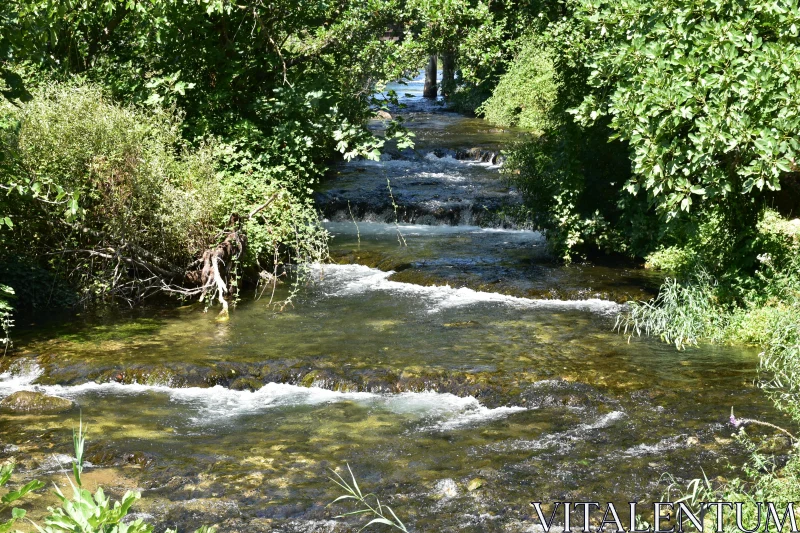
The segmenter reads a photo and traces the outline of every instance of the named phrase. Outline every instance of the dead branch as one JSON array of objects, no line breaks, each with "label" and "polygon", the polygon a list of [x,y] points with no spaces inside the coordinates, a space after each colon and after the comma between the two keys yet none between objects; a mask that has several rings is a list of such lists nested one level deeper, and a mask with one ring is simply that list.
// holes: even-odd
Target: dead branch
[{"label": "dead branch", "polygon": [[251,219],[258,213],[270,205],[283,191],[278,191],[271,196],[265,203],[252,210],[248,216],[248,220]]},{"label": "dead branch", "polygon": [[[82,255],[88,257],[89,263],[86,267],[77,266],[74,274],[79,275],[82,269],[87,268],[93,271],[98,268],[107,270],[109,278],[108,293],[123,299],[132,305],[136,301],[160,293],[171,294],[189,298],[199,297],[203,300],[218,301],[222,308],[220,316],[224,318],[228,316],[230,304],[230,296],[238,290],[235,265],[247,249],[247,239],[242,227],[244,221],[249,221],[275,202],[285,191],[279,190],[249,212],[245,219],[236,213],[231,214],[227,224],[217,237],[222,240],[206,250],[195,260],[182,268],[169,260],[121,236],[97,230],[75,222],[63,223],[65,227],[83,236],[84,245],[52,252],[48,255]],[[277,279],[277,271],[272,275],[273,287]]]}]

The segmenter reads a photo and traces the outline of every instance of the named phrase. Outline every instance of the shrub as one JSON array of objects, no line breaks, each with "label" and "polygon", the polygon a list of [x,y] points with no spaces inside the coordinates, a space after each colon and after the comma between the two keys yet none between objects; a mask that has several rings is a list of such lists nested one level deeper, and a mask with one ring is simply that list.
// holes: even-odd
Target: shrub
[{"label": "shrub", "polygon": [[668,278],[662,286],[658,296],[650,301],[631,304],[629,312],[618,317],[616,328],[624,333],[654,335],[659,336],[662,341],[674,344],[679,350],[689,345],[696,345],[702,339],[714,337],[718,331],[724,328],[727,316],[723,308],[718,305],[715,282],[709,275],[701,271],[691,283],[682,284],[673,278]]},{"label": "shrub", "polygon": [[[319,172],[302,154],[254,153],[244,141],[224,143],[212,137],[190,144],[181,136],[181,115],[175,111],[121,105],[112,101],[103,90],[89,83],[75,80],[64,83],[49,82],[33,91],[33,100],[18,107],[3,101],[0,113],[4,118],[2,158],[0,162],[0,187],[7,192],[0,199],[0,218],[5,226],[0,233],[5,262],[12,257],[33,269],[43,268],[60,281],[76,287],[83,303],[120,297],[132,302],[163,290],[176,291],[197,267],[196,258],[236,231],[240,252],[226,265],[227,283],[236,287],[245,272],[257,279],[261,270],[277,271],[280,263],[317,261],[326,255],[327,235],[320,227],[306,188],[309,176],[297,172]],[[25,298],[37,291],[27,290],[25,277],[15,275],[19,268],[0,278]],[[242,227],[228,225],[236,212]],[[21,302],[33,308],[36,302]]]},{"label": "shrub", "polygon": [[[607,119],[586,127],[576,124],[570,110],[581,102],[588,89],[586,82],[589,75],[587,60],[600,43],[585,31],[584,26],[572,17],[563,17],[563,13],[547,22],[543,13],[536,22],[541,31],[530,33],[519,41],[519,54],[483,109],[489,119],[532,127],[536,130],[530,138],[516,145],[507,153],[506,172],[511,182],[521,190],[537,227],[546,231],[549,243],[557,255],[567,260],[599,250],[640,256],[652,251],[658,226],[643,195],[621,198],[622,185],[629,179],[631,168],[627,144],[612,139]],[[574,2],[568,2],[563,6],[568,12],[573,9]]]},{"label": "shrub", "polygon": [[1,235],[8,252],[23,257],[48,258],[45,263],[68,272],[71,279],[84,290],[84,297],[91,298],[112,289],[121,271],[129,268],[120,257],[120,249],[144,250],[168,263],[185,262],[210,244],[223,215],[215,149],[210,143],[193,150],[180,137],[180,116],[166,111],[146,112],[137,108],[114,104],[98,87],[78,82],[67,84],[49,83],[34,92],[34,99],[17,109],[6,103],[4,111],[18,123],[6,144],[0,184],[8,193],[0,202],[0,211],[15,224]]},{"label": "shrub", "polygon": [[517,126],[530,129],[539,134],[554,127],[553,109],[556,105],[561,82],[552,57],[553,51],[544,47],[537,40],[525,39],[524,43],[505,74],[501,77],[490,98],[475,111],[483,116],[490,122],[505,126]]},{"label": "shrub", "polygon": [[592,88],[577,112],[577,118],[586,124],[608,115],[618,137],[630,143],[634,173],[625,188],[632,192],[647,191],[659,212],[670,220],[701,207],[716,206],[726,213],[733,229],[747,232],[761,204],[751,200],[764,197],[764,191],[780,189],[781,178],[794,171],[800,144],[795,133],[800,125],[798,86],[795,81],[800,70],[800,46],[797,40],[800,8],[796,3],[782,0],[742,3],[737,1],[699,2],[688,0],[603,0],[576,2],[575,16],[602,45],[587,58],[593,69],[588,80]]},{"label": "shrub", "polygon": [[635,253],[652,241],[650,234],[655,221],[641,215],[648,209],[635,201],[617,202],[617,187],[630,168],[625,147],[619,143],[608,144],[606,130],[600,125],[584,130],[572,124],[566,123],[545,133],[541,137],[529,139],[518,144],[506,153],[504,171],[511,182],[521,190],[533,222],[537,228],[546,231],[549,245],[558,256],[568,261],[574,256],[579,256],[598,249],[609,252]]},{"label": "shrub", "polygon": [[665,271],[672,273],[681,273],[686,272],[689,267],[694,261],[694,256],[692,251],[676,246],[662,247],[646,256],[645,261],[645,266],[652,269]]}]

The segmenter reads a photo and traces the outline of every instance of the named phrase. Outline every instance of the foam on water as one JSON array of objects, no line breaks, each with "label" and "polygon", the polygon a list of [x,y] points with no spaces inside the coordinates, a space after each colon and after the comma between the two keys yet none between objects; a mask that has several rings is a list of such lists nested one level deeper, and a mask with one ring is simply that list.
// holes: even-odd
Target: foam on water
[{"label": "foam on water", "polygon": [[526,408],[515,406],[503,406],[495,408],[489,408],[479,404],[475,409],[462,412],[459,417],[453,417],[442,421],[430,427],[430,429],[445,431],[459,428],[465,426],[478,425],[484,422],[506,417],[514,413],[525,411]]},{"label": "foam on water", "polygon": [[310,406],[341,402],[355,402],[368,407],[430,422],[423,429],[447,430],[507,416],[526,409],[522,407],[501,407],[492,409],[482,405],[474,396],[461,397],[447,393],[425,392],[409,392],[397,394],[382,394],[362,392],[343,392],[314,387],[306,387],[288,384],[268,383],[256,391],[234,390],[218,386],[207,388],[195,387],[177,388],[166,385],[105,383],[89,382],[77,385],[39,385],[34,383],[43,371],[33,363],[25,365],[23,373],[6,372],[0,376],[0,397],[22,390],[35,390],[50,395],[79,401],[88,396],[134,396],[148,394],[164,394],[170,402],[180,404],[180,409],[186,412],[188,420],[197,425],[204,425],[239,416],[257,414],[281,407]]},{"label": "foam on water", "polygon": [[397,224],[381,222],[357,221],[358,231],[352,221],[326,221],[322,224],[326,230],[335,235],[354,235],[358,233],[362,236],[395,236],[399,228],[404,236],[430,237],[456,235],[478,235],[495,236],[502,239],[523,242],[544,242],[545,238],[539,231],[519,229],[488,228],[472,225],[453,225],[445,224],[433,225],[402,223]]},{"label": "foam on water", "polygon": [[43,369],[38,365],[29,361],[23,360],[12,365],[9,371],[0,374],[0,396],[5,396],[19,390],[28,390],[31,386],[43,373]]},{"label": "foam on water", "polygon": [[409,177],[426,177],[450,180],[454,178],[466,179],[457,173],[462,170],[468,172],[472,169],[478,170],[482,169],[496,171],[500,169],[502,165],[485,161],[465,159],[458,159],[450,155],[437,156],[434,152],[428,152],[419,159],[389,159],[373,160],[361,159],[341,164],[341,169],[374,169],[391,172],[396,171],[409,173]]},{"label": "foam on water", "polygon": [[659,455],[664,453],[664,452],[684,447],[686,446],[687,437],[684,435],[677,435],[663,439],[655,444],[648,444],[642,443],[631,447],[621,452],[621,456],[638,457],[652,455]]},{"label": "foam on water", "polygon": [[456,166],[479,167],[487,169],[497,170],[501,168],[503,164],[497,163],[493,163],[486,161],[467,159],[457,159],[451,155],[437,156],[434,152],[430,152],[425,155],[425,159],[436,165],[449,166],[447,167]]},{"label": "foam on water", "polygon": [[605,414],[594,421],[580,424],[566,431],[547,434],[537,439],[531,440],[522,439],[507,441],[488,446],[492,450],[505,453],[511,450],[548,450],[564,455],[577,443],[582,441],[595,432],[608,428],[626,417],[625,412],[616,410]]},{"label": "foam on water", "polygon": [[[431,430],[447,430],[504,417],[514,413],[527,410],[523,407],[513,406],[504,406],[496,408],[489,408],[483,405],[473,397],[461,397],[446,393],[422,392],[420,393],[403,393],[395,395],[387,396],[384,405],[391,411],[399,414],[424,413],[427,419],[440,419],[424,429]],[[452,413],[459,413],[456,417],[451,416]]]},{"label": "foam on water", "polygon": [[387,279],[395,272],[391,271],[386,272],[360,265],[323,265],[318,264],[312,267],[324,291],[330,296],[351,296],[373,291],[384,291],[400,294],[412,295],[423,299],[429,313],[434,313],[445,309],[482,303],[488,303],[523,308],[538,308],[588,311],[610,315],[618,313],[623,305],[611,301],[598,299],[574,300],[532,299],[487,292],[477,291],[465,287],[453,288],[448,285],[442,286],[425,286],[393,281]]}]

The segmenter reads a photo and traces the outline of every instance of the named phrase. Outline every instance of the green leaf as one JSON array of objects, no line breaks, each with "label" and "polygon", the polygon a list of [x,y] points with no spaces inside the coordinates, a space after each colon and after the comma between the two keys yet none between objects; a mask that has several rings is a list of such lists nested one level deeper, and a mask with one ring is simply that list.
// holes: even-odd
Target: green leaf
[{"label": "green leaf", "polygon": [[395,527],[395,524],[389,520],[385,518],[374,518],[363,527],[362,530],[368,527],[373,524],[383,524]]},{"label": "green leaf", "polygon": [[[0,466],[0,486],[4,486],[8,481],[13,473],[14,467],[14,463],[7,463]],[[7,292],[11,288],[6,286],[2,286],[4,292]],[[13,294],[13,288],[12,291]]]},{"label": "green leaf", "polygon": [[16,521],[17,520],[12,518],[12,519],[0,524],[0,533],[6,533],[10,531]]},{"label": "green leaf", "polygon": [[15,491],[12,491],[6,494],[1,498],[0,497],[0,502],[6,504],[11,503],[19,499],[29,492],[33,490],[38,490],[46,485],[42,482],[37,480],[33,480],[28,483],[21,488]]}]

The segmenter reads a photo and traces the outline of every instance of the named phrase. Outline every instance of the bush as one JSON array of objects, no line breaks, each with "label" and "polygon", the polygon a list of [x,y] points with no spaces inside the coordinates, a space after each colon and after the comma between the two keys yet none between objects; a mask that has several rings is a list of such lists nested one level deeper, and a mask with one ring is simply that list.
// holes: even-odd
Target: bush
[{"label": "bush", "polygon": [[657,221],[646,217],[647,207],[633,197],[624,203],[617,200],[617,187],[629,170],[626,148],[620,143],[607,143],[608,132],[600,125],[584,130],[569,122],[540,136],[520,143],[507,152],[504,172],[511,182],[521,190],[533,222],[537,228],[546,232],[550,246],[558,256],[569,262],[573,256],[580,256],[599,249],[606,252],[621,252],[635,256],[652,243],[653,227]]},{"label": "bush", "polygon": [[665,342],[674,344],[679,350],[688,345],[696,345],[702,339],[713,338],[725,325],[727,314],[718,304],[715,281],[703,272],[699,272],[691,282],[682,284],[673,278],[668,278],[662,286],[658,296],[651,301],[632,304],[628,313],[618,318],[616,327],[624,333],[636,334],[657,335]]},{"label": "bush", "polygon": [[517,126],[533,130],[538,135],[554,127],[553,109],[556,105],[561,83],[553,59],[551,50],[543,47],[537,40],[525,39],[524,43],[505,74],[501,77],[490,98],[475,111],[482,115],[490,122],[505,126]]},{"label": "bush", "polygon": [[[574,17],[554,16],[550,21],[542,14],[536,22],[542,31],[530,33],[518,41],[518,55],[482,109],[488,119],[498,122],[530,127],[535,130],[531,138],[516,145],[507,153],[506,171],[510,181],[520,189],[537,227],[546,231],[549,243],[558,256],[568,260],[575,256],[584,256],[597,250],[640,256],[652,251],[659,226],[644,196],[621,197],[622,186],[629,179],[631,168],[627,144],[611,138],[612,132],[606,119],[585,128],[575,122],[570,110],[580,103],[589,89],[586,84],[589,73],[587,59],[599,44]],[[572,10],[574,2],[567,2],[563,8]]]},{"label": "bush", "polygon": [[[18,107],[6,102],[0,104],[3,144],[0,166],[0,187],[8,193],[0,197],[0,241],[5,265],[12,257],[26,268],[2,272],[1,281],[16,288],[23,307],[36,308],[36,291],[30,278],[18,274],[22,271],[47,272],[58,283],[76,287],[82,303],[96,302],[121,297],[130,302],[182,284],[197,258],[236,230],[246,237],[238,237],[246,253],[225,266],[235,286],[246,271],[258,279],[259,270],[277,271],[278,264],[319,260],[326,255],[327,235],[320,227],[305,186],[309,178],[292,169],[305,167],[301,159],[288,166],[293,154],[254,154],[244,142],[225,143],[211,137],[190,145],[181,135],[181,115],[174,111],[120,105],[112,101],[102,89],[80,80],[63,83],[49,82],[33,91],[33,100]],[[238,213],[242,228],[229,226],[233,213]],[[312,173],[319,170],[307,161]]]},{"label": "bush", "polygon": [[23,106],[16,115],[19,127],[11,154],[23,171],[20,180],[27,179],[34,198],[53,200],[60,190],[72,198],[62,204],[68,217],[80,214],[81,225],[114,235],[168,257],[181,257],[207,246],[209,234],[221,215],[215,153],[211,145],[192,150],[180,137],[180,115],[163,110],[145,111],[111,102],[99,88],[84,84],[52,84],[40,88],[31,102]]},{"label": "bush", "polygon": [[273,199],[268,207],[244,222],[243,228],[247,238],[246,255],[241,259],[244,270],[261,270],[270,269],[275,276],[283,263],[299,265],[322,261],[327,257],[328,234],[319,224],[319,219],[316,209],[301,180],[282,165],[271,166],[256,160],[246,152],[228,144],[223,160],[223,170],[221,174],[221,199],[225,212],[247,214],[258,208],[267,200]]},{"label": "bush", "polygon": [[620,317],[617,324],[623,331],[657,336],[682,348],[702,341],[757,344],[764,346],[788,346],[787,341],[774,339],[777,332],[791,331],[800,310],[800,260],[795,252],[795,241],[774,229],[784,227],[789,222],[768,211],[764,219],[757,226],[760,231],[752,240],[747,252],[756,256],[751,275],[740,265],[725,262],[732,257],[731,242],[713,217],[706,219],[681,248],[677,245],[661,249],[648,256],[648,265],[675,273],[678,278],[668,278],[656,298],[648,302],[631,303],[630,313]]},{"label": "bush", "polygon": [[84,298],[92,298],[112,289],[120,269],[128,269],[115,254],[119,248],[141,249],[170,263],[184,263],[209,245],[223,216],[215,150],[213,144],[192,149],[180,137],[180,116],[166,111],[146,112],[137,108],[114,104],[98,87],[79,82],[67,84],[49,83],[34,92],[33,100],[17,109],[6,103],[3,111],[18,123],[4,145],[4,162],[0,184],[10,193],[0,201],[0,211],[15,225],[2,233],[7,252],[22,257],[46,258],[45,263],[71,273],[69,278],[84,290]]},{"label": "bush", "polygon": [[576,1],[575,18],[583,22],[595,41],[603,44],[587,58],[592,67],[588,82],[592,87],[575,116],[586,125],[608,115],[617,136],[630,143],[633,173],[625,188],[631,192],[646,191],[660,214],[672,220],[692,211],[713,207],[724,213],[735,234],[749,231],[762,204],[752,200],[764,198],[766,192],[780,189],[780,179],[794,172],[800,144],[796,135],[800,122],[800,94],[794,81],[800,73],[800,48],[797,37],[800,24],[800,5],[786,1],[758,1],[745,4],[737,1],[699,2],[688,0],[601,0],[600,2]]},{"label": "bush", "polygon": [[662,247],[646,256],[644,267],[676,274],[683,273],[690,269],[690,265],[694,263],[694,256],[692,251],[676,246]]}]

